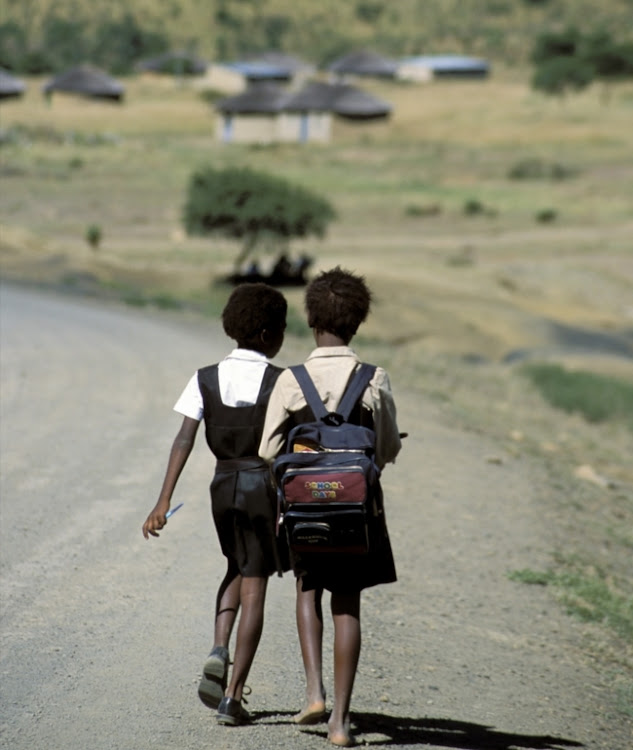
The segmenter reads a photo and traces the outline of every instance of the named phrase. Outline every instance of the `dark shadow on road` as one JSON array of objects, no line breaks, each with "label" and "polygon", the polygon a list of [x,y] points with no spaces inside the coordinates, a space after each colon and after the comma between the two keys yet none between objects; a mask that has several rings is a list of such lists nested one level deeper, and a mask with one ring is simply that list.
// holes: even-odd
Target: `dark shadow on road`
[{"label": "dark shadow on road", "polygon": [[[360,713],[352,712],[353,733],[357,736],[358,745],[381,747],[395,746],[432,747],[450,748],[454,750],[563,750],[567,748],[582,748],[583,744],[575,740],[543,735],[530,735],[498,731],[491,727],[473,723],[449,719],[417,718],[374,713]],[[287,723],[292,715],[287,712],[262,712],[253,714],[253,719],[275,724]],[[325,723],[317,726],[301,728],[304,732],[326,737]]]}]

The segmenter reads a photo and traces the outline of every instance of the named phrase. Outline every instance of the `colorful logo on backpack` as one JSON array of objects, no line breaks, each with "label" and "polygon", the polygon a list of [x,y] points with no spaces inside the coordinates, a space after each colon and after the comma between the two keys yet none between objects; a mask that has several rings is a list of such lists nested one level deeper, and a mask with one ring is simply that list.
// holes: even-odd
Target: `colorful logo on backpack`
[{"label": "colorful logo on backpack", "polygon": [[315,499],[323,499],[336,500],[337,495],[337,491],[341,491],[345,489],[343,483],[339,481],[323,481],[319,482],[315,481],[305,482],[305,488],[311,492],[311,496]]}]

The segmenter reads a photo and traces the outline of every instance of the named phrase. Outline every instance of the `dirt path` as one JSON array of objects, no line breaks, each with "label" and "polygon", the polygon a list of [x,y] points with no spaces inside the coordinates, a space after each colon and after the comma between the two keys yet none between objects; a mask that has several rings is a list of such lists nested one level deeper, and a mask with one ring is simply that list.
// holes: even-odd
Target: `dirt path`
[{"label": "dirt path", "polygon": [[[293,621],[292,577],[271,581],[265,633],[251,677],[254,725],[234,730],[220,727],[196,697],[197,673],[210,645],[212,598],[224,570],[211,527],[206,488],[213,467],[201,438],[181,481],[177,499],[186,502],[159,541],[143,541],[139,528],[159,489],[168,449],[179,420],[170,407],[193,369],[221,357],[228,345],[219,327],[1,287],[2,488],[1,543],[2,567],[1,746],[15,750],[119,750],[270,749],[309,750],[326,747],[323,726],[299,733],[289,720],[302,701],[302,674]],[[364,647],[352,706],[360,743],[375,747],[477,750],[550,749],[627,750],[633,746],[632,723],[614,710],[605,675],[582,648],[585,628],[564,614],[546,589],[512,584],[505,575],[510,569],[545,567],[556,530],[557,508],[543,505],[545,476],[526,458],[497,462],[498,448],[479,436],[447,427],[433,407],[399,390],[397,373],[392,373],[402,428],[410,433],[398,464],[384,472],[388,514],[400,582],[366,592],[363,602]],[[286,365],[306,352],[287,348],[279,360]]]}]

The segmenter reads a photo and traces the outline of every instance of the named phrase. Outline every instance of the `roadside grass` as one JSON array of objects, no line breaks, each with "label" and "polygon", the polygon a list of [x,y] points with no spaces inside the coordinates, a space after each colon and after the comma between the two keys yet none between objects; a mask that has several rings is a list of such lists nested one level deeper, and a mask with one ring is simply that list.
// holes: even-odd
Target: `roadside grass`
[{"label": "roadside grass", "polygon": [[577,412],[590,422],[603,422],[611,420],[623,421],[633,432],[633,381],[629,382],[622,379],[585,371],[570,371],[557,364],[528,364],[520,370],[537,388],[546,400],[555,407],[571,413]]},{"label": "roadside grass", "polygon": [[513,581],[531,585],[553,586],[557,591],[559,598],[569,613],[583,621],[605,624],[633,647],[633,593],[627,594],[619,588],[613,579],[591,565],[582,565],[579,560],[567,560],[561,559],[557,568],[540,571],[528,569],[509,571],[508,578]]},{"label": "roadside grass", "polygon": [[633,682],[623,681],[617,685],[616,692],[618,699],[618,709],[624,714],[633,719]]}]

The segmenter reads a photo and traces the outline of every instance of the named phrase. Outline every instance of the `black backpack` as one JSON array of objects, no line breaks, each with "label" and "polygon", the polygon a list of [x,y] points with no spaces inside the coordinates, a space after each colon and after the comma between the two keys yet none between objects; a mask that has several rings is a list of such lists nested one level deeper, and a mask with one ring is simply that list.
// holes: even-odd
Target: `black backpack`
[{"label": "black backpack", "polygon": [[375,462],[375,434],[372,429],[349,423],[350,414],[375,373],[375,366],[363,363],[350,382],[336,412],[327,411],[304,365],[291,368],[317,421],[296,425],[288,435],[286,453],[279,455],[272,466],[277,485],[280,512],[290,548],[296,552],[360,554],[367,553],[369,545],[368,518],[376,512],[375,500],[379,492],[379,470]]}]

